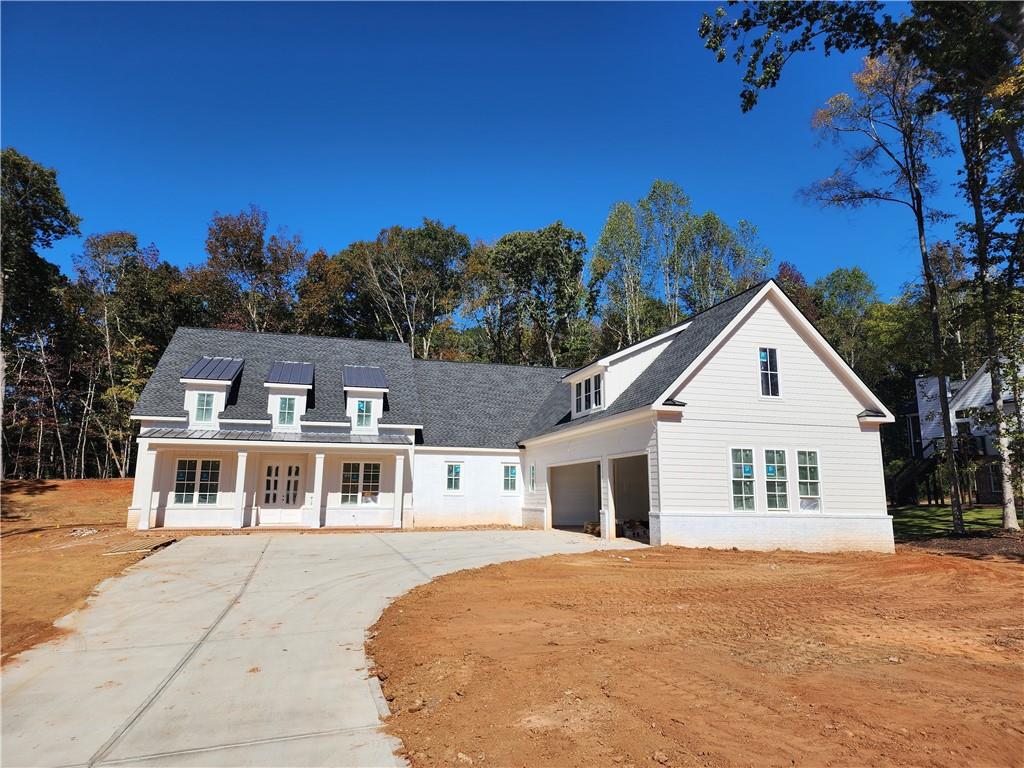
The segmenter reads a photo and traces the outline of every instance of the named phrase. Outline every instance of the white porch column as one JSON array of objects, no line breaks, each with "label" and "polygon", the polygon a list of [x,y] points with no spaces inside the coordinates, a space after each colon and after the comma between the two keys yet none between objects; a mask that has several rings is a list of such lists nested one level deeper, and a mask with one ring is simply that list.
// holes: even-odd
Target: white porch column
[{"label": "white porch column", "polygon": [[235,491],[234,492],[234,527],[240,528],[244,527],[245,504],[245,480],[247,472],[247,452],[241,451],[237,455]]},{"label": "white porch column", "polygon": [[137,530],[149,530],[152,508],[152,498],[155,490],[156,474],[157,452],[149,448],[148,442],[144,444],[140,443],[140,449],[137,456],[133,493],[133,500],[138,510]]},{"label": "white porch column", "polygon": [[405,457],[404,453],[398,453],[395,458],[395,464],[394,471],[395,475],[394,486],[393,517],[392,528],[402,528],[403,521],[402,518],[402,512],[404,493],[404,467]]},{"label": "white porch column", "polygon": [[314,475],[313,498],[312,504],[313,506],[314,516],[311,527],[316,528],[322,527],[324,494],[323,495],[325,453],[315,453]]},{"label": "white porch column", "polygon": [[600,464],[601,480],[600,496],[601,506],[600,518],[601,526],[601,538],[610,540],[615,538],[615,517],[611,470],[611,462],[607,456],[602,456]]}]

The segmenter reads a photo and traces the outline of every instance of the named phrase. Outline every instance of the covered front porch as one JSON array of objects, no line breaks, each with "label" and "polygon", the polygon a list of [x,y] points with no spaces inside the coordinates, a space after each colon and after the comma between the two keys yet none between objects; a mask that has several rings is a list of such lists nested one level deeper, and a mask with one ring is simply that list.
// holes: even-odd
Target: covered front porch
[{"label": "covered front porch", "polygon": [[281,527],[302,528],[402,528],[404,510],[411,502],[413,448],[411,444],[379,443],[315,444],[263,441],[258,445],[221,440],[141,440],[132,507],[129,511],[129,525],[142,530],[150,528],[216,528]]}]

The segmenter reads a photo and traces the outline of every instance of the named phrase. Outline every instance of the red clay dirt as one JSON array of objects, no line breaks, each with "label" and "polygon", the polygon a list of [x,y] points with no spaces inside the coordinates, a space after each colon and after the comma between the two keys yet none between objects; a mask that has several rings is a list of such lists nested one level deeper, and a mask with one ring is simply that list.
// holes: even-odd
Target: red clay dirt
[{"label": "red clay dirt", "polygon": [[0,631],[3,663],[7,663],[13,655],[60,633],[52,624],[56,619],[82,606],[98,584],[142,558],[141,554],[102,555],[117,545],[141,537],[126,528],[126,517],[131,498],[132,479],[119,480],[4,481],[0,501]]},{"label": "red clay dirt", "polygon": [[384,612],[368,646],[392,709],[387,729],[402,739],[412,766],[470,765],[523,766],[1024,766],[1024,570],[1016,559],[980,560],[901,547],[896,556],[729,552],[665,548],[560,556],[505,564],[444,576],[401,597]]}]

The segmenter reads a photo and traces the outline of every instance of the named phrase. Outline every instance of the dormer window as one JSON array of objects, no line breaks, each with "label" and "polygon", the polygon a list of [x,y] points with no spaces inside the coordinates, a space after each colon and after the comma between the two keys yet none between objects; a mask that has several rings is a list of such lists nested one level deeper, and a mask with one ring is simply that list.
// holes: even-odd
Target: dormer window
[{"label": "dormer window", "polygon": [[295,422],[296,398],[292,396],[282,396],[279,400],[279,404],[278,423],[282,425],[293,425]]},{"label": "dormer window", "polygon": [[214,399],[214,393],[208,392],[198,392],[196,400],[195,423],[212,423],[213,419]]},{"label": "dormer window", "polygon": [[372,426],[372,400],[359,400],[357,404],[356,427],[363,428],[368,428]]},{"label": "dormer window", "polygon": [[579,415],[585,414],[602,407],[603,401],[602,392],[603,374],[597,374],[577,382],[574,386],[574,414]]}]

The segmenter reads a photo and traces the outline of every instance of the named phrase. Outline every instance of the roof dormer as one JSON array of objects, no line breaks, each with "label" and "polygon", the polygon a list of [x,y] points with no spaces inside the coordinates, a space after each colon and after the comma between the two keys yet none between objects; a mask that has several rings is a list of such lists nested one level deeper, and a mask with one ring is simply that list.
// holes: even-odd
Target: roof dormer
[{"label": "roof dormer", "polygon": [[344,365],[343,370],[343,386],[346,398],[346,414],[351,423],[352,433],[367,434],[378,434],[378,424],[386,405],[386,396],[389,390],[387,378],[382,368],[375,366],[366,366]]},{"label": "roof dormer", "polygon": [[306,412],[314,385],[314,364],[307,362],[283,361],[274,361],[263,385],[268,391],[268,412],[271,417],[272,430],[284,432],[300,431],[302,418]]},{"label": "roof dormer", "polygon": [[243,368],[244,360],[235,358],[205,356],[198,359],[183,373],[180,380],[185,386],[184,408],[188,414],[189,429],[219,429],[219,415],[225,408],[230,391],[236,382]]}]

